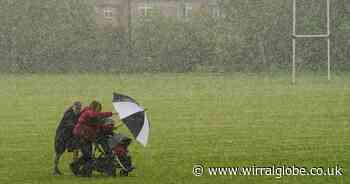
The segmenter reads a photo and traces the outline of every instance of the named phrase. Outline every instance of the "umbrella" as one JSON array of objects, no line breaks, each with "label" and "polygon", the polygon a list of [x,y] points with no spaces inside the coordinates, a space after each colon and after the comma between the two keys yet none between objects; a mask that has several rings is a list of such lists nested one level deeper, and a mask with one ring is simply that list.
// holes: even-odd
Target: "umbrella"
[{"label": "umbrella", "polygon": [[149,135],[150,128],[150,124],[147,118],[145,111],[135,100],[128,96],[116,93],[114,93],[113,96],[113,100],[112,102],[114,107],[120,118],[123,122],[128,128],[136,139],[138,141],[144,146],[147,144]]}]

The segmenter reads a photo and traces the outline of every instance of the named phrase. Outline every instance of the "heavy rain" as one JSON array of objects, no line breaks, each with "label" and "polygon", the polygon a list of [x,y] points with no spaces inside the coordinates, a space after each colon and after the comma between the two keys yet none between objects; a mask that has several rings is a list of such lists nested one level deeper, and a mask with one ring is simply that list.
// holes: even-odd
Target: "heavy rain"
[{"label": "heavy rain", "polygon": [[26,0],[0,0],[0,183],[215,183],[350,183],[350,156],[350,0],[344,0]]}]

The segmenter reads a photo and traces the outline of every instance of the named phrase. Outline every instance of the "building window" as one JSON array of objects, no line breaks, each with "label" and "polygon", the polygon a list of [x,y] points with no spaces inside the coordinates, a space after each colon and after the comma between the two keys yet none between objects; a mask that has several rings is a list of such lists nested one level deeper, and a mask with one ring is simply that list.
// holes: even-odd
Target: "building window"
[{"label": "building window", "polygon": [[215,18],[216,17],[221,17],[221,13],[220,8],[219,6],[210,6],[210,12],[211,16]]},{"label": "building window", "polygon": [[191,4],[189,3],[181,3],[179,7],[179,13],[180,11],[179,16],[185,20],[189,20],[187,19],[190,18],[192,15],[193,8]]},{"label": "building window", "polygon": [[111,19],[113,17],[113,13],[112,9],[108,8],[105,8],[104,11],[104,17],[108,19]]},{"label": "building window", "polygon": [[140,5],[139,8],[138,7],[141,16],[150,16],[152,14],[153,6],[151,4],[147,3]]}]

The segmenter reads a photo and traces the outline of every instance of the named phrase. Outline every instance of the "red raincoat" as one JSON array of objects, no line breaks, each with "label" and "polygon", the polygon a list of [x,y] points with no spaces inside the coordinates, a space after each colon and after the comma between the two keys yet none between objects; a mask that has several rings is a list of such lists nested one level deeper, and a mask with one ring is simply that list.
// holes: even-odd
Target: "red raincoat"
[{"label": "red raincoat", "polygon": [[97,131],[101,126],[102,125],[92,124],[91,122],[93,119],[100,118],[110,117],[114,114],[111,112],[97,112],[93,110],[89,107],[85,107],[81,112],[78,121],[73,130],[73,134],[78,137],[86,139],[92,141],[94,141],[96,137],[96,133]]}]

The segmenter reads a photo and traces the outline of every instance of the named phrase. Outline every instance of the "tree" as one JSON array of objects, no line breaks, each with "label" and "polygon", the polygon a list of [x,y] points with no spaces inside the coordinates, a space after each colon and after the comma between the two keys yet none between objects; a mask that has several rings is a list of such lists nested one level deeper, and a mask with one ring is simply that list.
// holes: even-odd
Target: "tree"
[{"label": "tree", "polygon": [[[17,71],[17,70],[30,72],[41,71],[64,70],[71,67],[73,58],[80,58],[76,55],[82,54],[81,51],[89,47],[89,42],[94,39],[96,30],[94,18],[92,13],[92,4],[85,0],[63,0],[59,1],[51,0],[35,0],[31,1],[11,0],[0,0],[0,8],[1,6],[0,14],[1,18],[0,23],[2,25],[0,29],[2,53],[2,62],[6,62],[10,66],[10,70]],[[5,70],[8,68],[1,68]]]}]

